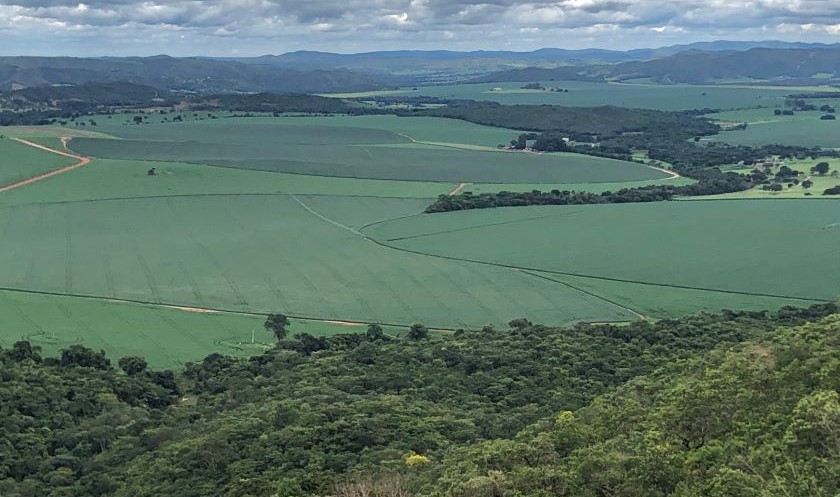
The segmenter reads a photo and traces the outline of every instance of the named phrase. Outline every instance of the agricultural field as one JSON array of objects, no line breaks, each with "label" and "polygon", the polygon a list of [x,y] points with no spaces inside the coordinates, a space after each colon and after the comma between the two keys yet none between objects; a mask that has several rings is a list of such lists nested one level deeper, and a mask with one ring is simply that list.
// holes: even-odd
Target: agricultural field
[{"label": "agricultural field", "polygon": [[[0,290],[0,314],[3,318],[3,326],[0,330],[0,346],[9,347],[16,341],[24,339],[40,347],[47,354],[55,354],[68,345],[80,343],[95,350],[104,349],[124,355],[142,355],[154,368],[175,368],[190,360],[200,360],[210,353],[219,352],[231,355],[251,355],[271,347],[275,339],[263,326],[265,317],[260,315],[212,312],[199,312],[187,309],[100,299],[90,299],[57,295],[49,295]],[[294,333],[308,333],[320,336],[366,329],[363,324],[339,323],[304,320],[292,318],[289,330]],[[385,332],[392,335],[403,333],[403,329],[385,326]]]},{"label": "agricultural field", "polygon": [[[365,323],[383,323],[388,334],[402,334],[412,322],[421,322],[438,332],[505,324],[518,317],[553,325],[582,321],[615,322],[663,318],[724,308],[769,309],[833,299],[837,290],[825,275],[836,274],[837,216],[810,200],[783,202],[703,202],[498,209],[430,215],[420,214],[436,196],[459,191],[583,190],[596,192],[650,184],[687,184],[691,182],[636,163],[569,154],[529,154],[495,150],[519,132],[442,119],[386,116],[224,118],[126,125],[127,117],[99,118],[96,131],[50,127],[9,128],[7,134],[60,150],[69,136],[69,149],[94,159],[83,167],[0,194],[0,310],[10,324],[0,332],[0,345],[26,337],[50,352],[75,342],[107,350],[112,357],[130,354],[147,356],[154,366],[173,367],[215,351],[241,355],[257,352],[272,343],[262,326],[265,313],[282,312],[293,317],[292,333],[326,334],[364,330]],[[1,164],[25,176],[75,160],[5,139],[0,144],[29,159]],[[772,258],[805,252],[810,255],[778,268]],[[795,235],[774,239],[771,223],[783,223]],[[767,250],[752,253],[757,239]],[[300,159],[300,170],[286,167]]]},{"label": "agricultural field", "polygon": [[[664,179],[666,174],[640,164],[570,153],[542,154],[503,151],[465,146],[476,134],[452,135],[448,147],[442,142],[421,142],[403,133],[366,127],[284,124],[290,118],[278,118],[273,122],[216,124],[203,122],[152,124],[138,126],[102,127],[106,131],[123,139],[74,138],[69,147],[80,154],[109,159],[188,162],[254,170],[335,177],[415,181],[495,183],[591,183]],[[426,129],[419,134],[424,137],[434,136]]]},{"label": "agricultural field", "polygon": [[[468,260],[492,265],[568,275],[660,286],[726,292],[736,295],[772,296],[816,301],[834,299],[837,295],[836,275],[840,270],[837,248],[840,244],[840,214],[822,202],[791,200],[783,202],[757,201],[691,201],[664,203],[540,207],[460,212],[408,217],[371,226],[364,232],[379,242],[395,248],[445,257],[449,260]],[[778,237],[777,226],[785,226],[785,237]],[[784,256],[784,264],[777,263]]]},{"label": "agricultural field", "polygon": [[[719,141],[735,145],[754,145],[777,144],[809,147],[840,148],[840,120],[821,120],[820,117],[825,113],[818,111],[797,111],[793,116],[775,115],[772,109],[750,109],[739,111],[711,114],[706,116],[723,124],[747,123],[747,128],[724,131],[705,140]],[[815,104],[829,103],[836,106],[840,99],[832,101],[817,100]]]},{"label": "agricultural field", "polygon": [[[534,105],[545,104],[589,107],[607,105],[665,110],[720,109],[737,109],[761,107],[777,107],[783,104],[786,96],[796,92],[829,91],[828,87],[791,88],[727,85],[664,85],[637,83],[598,83],[571,81],[542,81],[542,87],[569,90],[561,92],[523,89],[525,82],[482,83],[433,86],[405,90],[401,94],[391,91],[382,93],[387,96],[401,95],[406,96],[429,96],[452,99],[488,100],[510,105],[515,104]],[[342,94],[342,97],[355,96],[361,98],[376,95],[369,92],[365,94],[354,95]]]},{"label": "agricultural field", "polygon": [[1,138],[0,143],[0,156],[2,160],[0,164],[0,187],[64,166],[78,162],[73,159],[55,154],[45,153],[34,148],[8,138]]}]

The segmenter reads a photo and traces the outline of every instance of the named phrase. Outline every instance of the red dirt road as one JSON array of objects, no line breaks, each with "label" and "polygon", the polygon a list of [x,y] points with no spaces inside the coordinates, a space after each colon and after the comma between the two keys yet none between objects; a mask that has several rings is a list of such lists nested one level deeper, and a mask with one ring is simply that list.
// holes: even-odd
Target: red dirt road
[{"label": "red dirt road", "polygon": [[[31,184],[56,175],[61,174],[86,165],[91,162],[91,158],[76,155],[71,153],[53,149],[21,138],[12,138],[17,142],[55,154],[79,160],[73,165],[61,167],[35,176],[0,187],[0,193]],[[66,144],[63,138],[62,142]]]}]

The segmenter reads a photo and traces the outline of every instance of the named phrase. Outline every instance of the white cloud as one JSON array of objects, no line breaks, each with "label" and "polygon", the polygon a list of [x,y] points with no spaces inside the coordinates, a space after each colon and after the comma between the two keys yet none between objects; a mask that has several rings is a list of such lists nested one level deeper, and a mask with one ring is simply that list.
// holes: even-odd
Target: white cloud
[{"label": "white cloud", "polygon": [[495,49],[501,48],[526,50],[546,46],[581,48],[587,46],[622,49],[720,38],[737,39],[777,38],[832,42],[840,32],[840,0],[583,0],[527,1],[509,0],[307,0],[97,0],[0,0],[0,46],[5,54],[57,54],[92,55],[122,53],[223,54],[262,54],[298,49],[349,51],[405,48]]}]

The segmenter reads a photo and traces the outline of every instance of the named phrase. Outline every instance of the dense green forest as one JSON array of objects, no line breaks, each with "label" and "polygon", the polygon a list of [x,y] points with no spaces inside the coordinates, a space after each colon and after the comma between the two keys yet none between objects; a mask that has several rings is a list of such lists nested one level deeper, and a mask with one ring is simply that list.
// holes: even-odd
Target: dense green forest
[{"label": "dense green forest", "polygon": [[365,334],[317,338],[305,334],[279,340],[276,348],[245,360],[213,354],[177,373],[149,371],[141,357],[127,357],[112,362],[104,353],[73,345],[56,357],[44,357],[26,341],[0,352],[0,495],[8,496],[409,496],[675,496],[830,495],[837,488],[840,367],[837,305],[822,304],[806,309],[784,308],[774,313],[733,311],[626,325],[582,324],[558,330],[515,319],[507,330],[486,329],[434,336],[418,325],[404,338],[392,338],[373,324]]}]

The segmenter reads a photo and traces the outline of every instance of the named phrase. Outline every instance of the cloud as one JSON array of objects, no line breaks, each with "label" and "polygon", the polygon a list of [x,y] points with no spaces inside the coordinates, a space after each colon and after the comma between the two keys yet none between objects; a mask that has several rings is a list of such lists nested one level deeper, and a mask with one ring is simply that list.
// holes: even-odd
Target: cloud
[{"label": "cloud", "polygon": [[6,54],[27,52],[93,54],[127,51],[138,53],[256,54],[306,48],[344,52],[395,48],[510,49],[533,49],[541,46],[627,48],[722,38],[738,39],[775,38],[832,41],[840,21],[840,0],[752,0],[740,2],[729,0],[568,0],[544,1],[494,0],[311,0],[47,0],[0,0],[0,46]]}]

